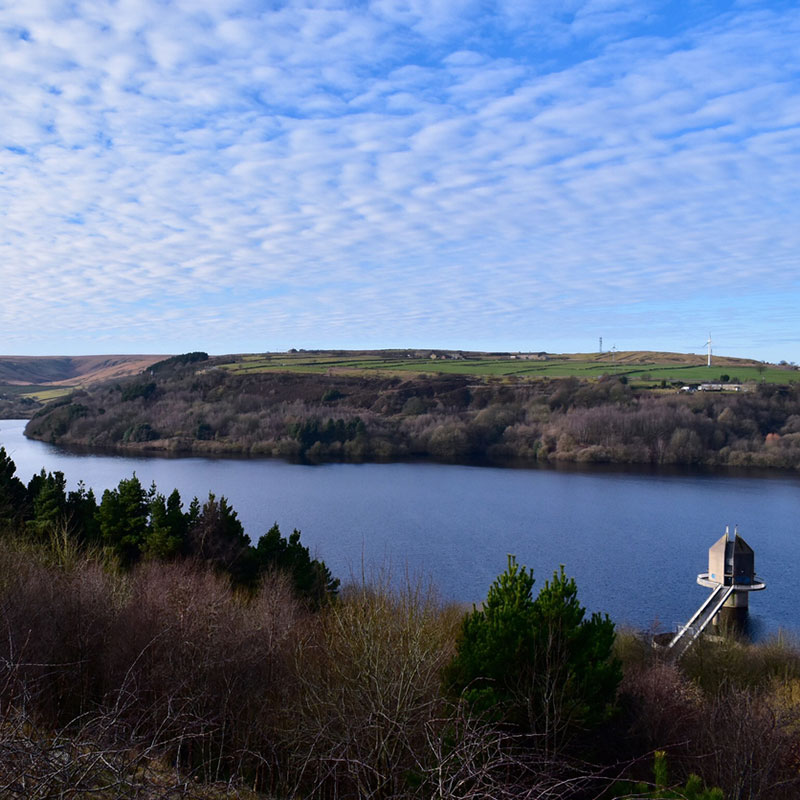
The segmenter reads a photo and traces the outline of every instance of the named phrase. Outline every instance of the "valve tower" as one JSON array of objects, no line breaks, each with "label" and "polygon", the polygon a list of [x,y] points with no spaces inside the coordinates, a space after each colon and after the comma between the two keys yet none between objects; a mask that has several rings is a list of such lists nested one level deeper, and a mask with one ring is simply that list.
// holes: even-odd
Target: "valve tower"
[{"label": "valve tower", "polygon": [[716,590],[720,587],[734,587],[719,611],[721,621],[729,621],[737,624],[743,622],[748,613],[749,597],[750,592],[763,590],[767,586],[755,573],[753,550],[738,533],[735,528],[733,540],[729,539],[729,531],[726,526],[725,534],[709,548],[708,571],[697,576],[698,584]]},{"label": "valve tower", "polygon": [[721,622],[737,626],[745,621],[748,611],[749,592],[765,589],[766,585],[755,573],[754,562],[754,551],[735,530],[733,540],[729,540],[729,531],[727,527],[724,535],[709,548],[709,562],[708,571],[697,576],[697,583],[713,590],[710,595],[685,625],[680,626],[667,647],[675,659],[680,659],[710,623],[717,624]]}]

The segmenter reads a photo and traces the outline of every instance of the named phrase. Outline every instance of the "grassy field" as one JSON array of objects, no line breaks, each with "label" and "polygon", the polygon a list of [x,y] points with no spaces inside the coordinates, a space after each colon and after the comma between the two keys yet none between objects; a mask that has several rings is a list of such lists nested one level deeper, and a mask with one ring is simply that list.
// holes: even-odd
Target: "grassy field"
[{"label": "grassy field", "polygon": [[[526,379],[572,377],[595,380],[603,375],[625,376],[630,383],[638,387],[657,388],[664,384],[671,389],[674,384],[718,383],[725,374],[731,384],[760,382],[783,384],[800,381],[800,370],[742,359],[715,357],[712,367],[708,369],[704,355],[631,351],[605,354],[594,353],[549,355],[547,360],[534,360],[506,354],[464,353],[460,358],[440,357],[445,352],[450,355],[452,351],[436,351],[437,358],[430,358],[431,351],[326,351],[235,355],[216,361],[217,366],[238,374],[276,372],[354,375],[408,376],[421,374],[464,375],[480,379],[514,377]],[[46,402],[69,394],[76,386],[65,382],[18,385],[0,384],[0,395],[26,397]],[[132,369],[133,365],[119,365],[114,358],[109,358],[99,364],[104,368],[108,360],[114,370]]]},{"label": "grassy field", "polygon": [[22,385],[4,385],[0,384],[0,395],[20,397],[29,397],[41,401],[47,401],[70,394],[76,386]]},{"label": "grassy field", "polygon": [[25,392],[23,396],[29,397],[44,402],[52,400],[68,395],[77,387],[67,386],[58,386],[56,387],[36,387],[31,391]]},{"label": "grassy field", "polygon": [[534,379],[572,376],[591,379],[608,374],[623,375],[638,385],[660,385],[661,381],[686,383],[719,382],[725,374],[731,383],[746,382],[790,383],[800,380],[800,371],[739,359],[722,359],[708,368],[701,356],[685,356],[676,358],[676,354],[617,353],[614,358],[581,354],[558,356],[546,361],[528,360],[506,356],[496,358],[489,355],[459,359],[447,359],[413,356],[399,357],[394,353],[383,356],[372,353],[359,354],[303,353],[280,353],[243,356],[221,367],[239,373],[276,371],[283,372],[346,374],[372,373],[393,374],[414,373],[464,375],[479,377],[495,377],[514,376]]}]

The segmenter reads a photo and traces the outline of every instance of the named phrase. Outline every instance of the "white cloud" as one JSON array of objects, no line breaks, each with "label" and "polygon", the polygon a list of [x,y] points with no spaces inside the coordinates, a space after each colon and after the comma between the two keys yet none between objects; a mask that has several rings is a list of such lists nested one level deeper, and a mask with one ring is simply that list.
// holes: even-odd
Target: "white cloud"
[{"label": "white cloud", "polygon": [[[194,349],[193,336],[213,350],[275,347],[447,343],[453,346],[537,346],[534,339],[614,320],[633,330],[625,303],[653,306],[669,295],[676,309],[712,292],[746,306],[755,286],[789,305],[797,301],[799,120],[798,11],[728,11],[686,30],[659,33],[651,23],[655,6],[600,2],[538,9],[536,19],[526,19],[521,6],[499,2],[486,16],[477,4],[442,2],[435,7],[389,1],[364,5],[285,3],[270,11],[230,3],[169,5],[142,0],[69,6],[29,3],[8,13],[0,56],[2,121],[0,128],[0,277],[3,293],[0,322],[17,351],[84,350],[107,342],[112,350]],[[791,338],[790,314],[777,312],[770,310],[772,338]],[[545,56],[529,44],[535,25],[554,32]],[[650,326],[637,321],[639,335],[646,338]]]}]

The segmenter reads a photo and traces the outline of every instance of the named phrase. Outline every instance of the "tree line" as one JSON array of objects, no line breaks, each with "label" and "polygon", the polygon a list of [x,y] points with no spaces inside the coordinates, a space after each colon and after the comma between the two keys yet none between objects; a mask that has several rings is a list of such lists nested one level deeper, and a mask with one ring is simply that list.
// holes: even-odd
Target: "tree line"
[{"label": "tree line", "polygon": [[75,490],[67,491],[64,473],[40,471],[26,484],[16,476],[16,467],[4,448],[0,446],[0,523],[15,531],[17,536],[34,544],[46,545],[53,539],[67,541],[80,550],[97,550],[125,570],[144,560],[167,561],[189,559],[224,573],[238,586],[254,587],[264,573],[275,569],[287,573],[298,596],[315,605],[322,604],[335,595],[339,584],[323,561],[312,558],[307,547],[300,543],[300,531],[294,530],[288,539],[282,536],[277,524],[259,538],[253,547],[236,513],[224,496],[217,498],[212,492],[203,503],[196,496],[185,509],[177,488],[166,497],[154,484],[146,489],[135,475],[121,480],[116,488],[105,490],[98,502],[93,491],[81,482]]}]

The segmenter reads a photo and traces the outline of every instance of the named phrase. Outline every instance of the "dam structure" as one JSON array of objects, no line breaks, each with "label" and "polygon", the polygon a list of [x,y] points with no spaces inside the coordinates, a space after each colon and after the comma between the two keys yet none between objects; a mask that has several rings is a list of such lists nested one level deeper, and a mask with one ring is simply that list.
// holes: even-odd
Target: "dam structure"
[{"label": "dam structure", "polygon": [[668,646],[669,651],[676,660],[684,654],[710,623],[727,622],[737,626],[743,623],[748,613],[750,592],[763,590],[767,586],[755,573],[753,550],[735,529],[732,540],[727,527],[724,535],[709,548],[708,571],[697,575],[697,583],[713,590],[709,596],[686,624],[680,627]]}]

